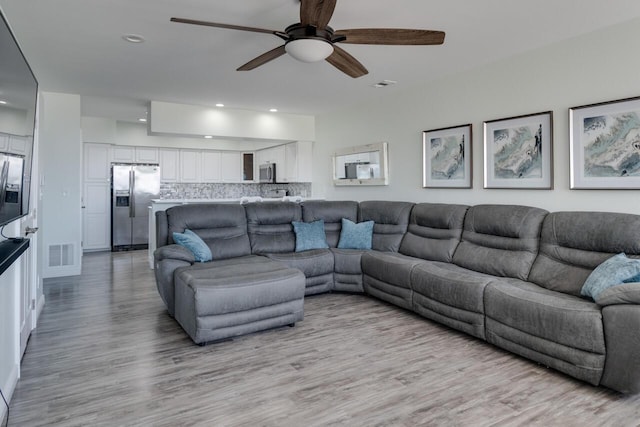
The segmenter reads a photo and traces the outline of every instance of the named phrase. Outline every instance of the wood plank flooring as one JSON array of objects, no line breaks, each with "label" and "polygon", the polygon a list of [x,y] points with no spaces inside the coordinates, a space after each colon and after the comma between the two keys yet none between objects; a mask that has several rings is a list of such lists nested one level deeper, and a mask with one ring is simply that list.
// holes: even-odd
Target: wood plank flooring
[{"label": "wood plank flooring", "polygon": [[203,347],[195,346],[166,311],[155,288],[153,272],[148,269],[145,251],[84,255],[82,276],[48,280],[45,284],[46,305],[23,360],[22,375],[11,403],[9,426],[545,426],[640,426],[640,396],[623,396],[603,388],[593,387],[390,305],[361,295],[329,294],[306,298],[305,319],[293,328],[285,327]]}]

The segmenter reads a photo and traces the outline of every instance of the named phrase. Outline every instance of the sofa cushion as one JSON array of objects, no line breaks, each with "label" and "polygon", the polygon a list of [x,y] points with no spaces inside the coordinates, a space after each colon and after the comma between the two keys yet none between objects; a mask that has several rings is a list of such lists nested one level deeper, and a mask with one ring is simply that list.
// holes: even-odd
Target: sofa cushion
[{"label": "sofa cushion", "polygon": [[549,290],[531,283],[523,283],[517,286],[497,279],[486,287],[484,296],[487,340],[499,346],[594,384],[598,384],[604,365],[606,351],[601,309],[596,304],[577,297]]},{"label": "sofa cushion", "polygon": [[177,244],[186,248],[194,255],[194,260],[197,262],[205,262],[213,260],[211,251],[204,241],[195,233],[188,229],[187,229],[182,233],[174,232],[172,235],[173,239]]},{"label": "sofa cushion", "polygon": [[593,270],[585,282],[581,290],[581,295],[590,297],[596,299],[601,293],[607,289],[621,284],[625,282],[636,281],[640,272],[640,260],[628,259],[623,252],[608,259]]},{"label": "sofa cushion", "polygon": [[623,252],[629,257],[637,259],[640,254],[640,215],[602,212],[553,212],[545,218],[541,234],[540,252],[531,270],[529,280],[549,289],[578,296],[586,279],[597,266],[614,255]]},{"label": "sofa cushion", "polygon": [[538,252],[540,231],[547,211],[538,208],[512,205],[477,205],[468,209],[465,218],[462,239],[453,256],[453,262],[458,265],[469,269],[497,276],[517,278],[523,280],[527,280],[529,272]]},{"label": "sofa cushion", "polygon": [[495,279],[494,277],[472,271],[459,268],[455,271],[441,266],[442,263],[425,262],[415,266],[411,274],[411,286],[413,290],[413,310],[423,316],[460,330],[480,338],[485,338],[484,293],[485,287]]},{"label": "sofa cushion", "polygon": [[252,253],[257,254],[294,252],[296,239],[293,229],[292,222],[297,221],[301,221],[302,217],[301,207],[298,203],[286,202],[277,202],[269,203],[264,202],[260,203],[249,203],[244,205],[246,216],[248,233],[250,241]]},{"label": "sofa cushion", "polygon": [[306,201],[302,203],[302,219],[306,222],[310,222],[322,219],[324,223],[327,244],[333,248],[337,247],[342,226],[342,219],[345,218],[357,223],[358,218],[358,202],[352,201],[334,201],[314,200],[312,201]]},{"label": "sofa cushion", "polygon": [[390,252],[368,251],[362,255],[362,261],[363,281],[365,292],[380,299],[390,302],[407,309],[411,309],[412,305],[411,274],[412,270],[419,264],[426,261],[396,253]]},{"label": "sofa cushion", "polygon": [[344,218],[342,220],[342,225],[340,237],[337,247],[341,249],[356,249],[367,250],[372,248],[372,239],[374,223],[373,221],[367,221],[356,224],[348,219]]},{"label": "sofa cushion", "polygon": [[363,278],[361,262],[362,254],[368,251],[353,249],[345,249],[331,248],[331,252],[334,254],[334,290],[338,291],[355,292],[361,293],[364,292],[363,283]]},{"label": "sofa cushion", "polygon": [[359,204],[359,222],[374,221],[374,227],[372,241],[372,249],[379,251],[397,252],[403,237],[408,227],[410,213],[414,204],[407,202],[383,201],[364,201]]},{"label": "sofa cushion", "polygon": [[399,252],[403,254],[428,260],[443,261],[451,262],[455,250],[460,242],[465,216],[468,206],[459,205],[443,204],[420,203],[415,205],[412,209],[407,232],[403,237]]},{"label": "sofa cushion", "polygon": [[625,304],[633,304],[640,305],[640,282],[629,282],[609,288],[601,292],[595,299],[596,303],[601,306]]},{"label": "sofa cushion", "polygon": [[315,249],[324,249],[328,248],[324,227],[324,221],[320,219],[309,223],[293,221],[292,223],[296,237],[296,242],[295,251],[298,252]]},{"label": "sofa cushion", "polygon": [[175,243],[172,236],[174,232],[182,233],[187,229],[192,230],[206,243],[210,250],[214,259],[234,258],[251,254],[251,250],[247,228],[247,224],[243,206],[238,204],[192,204],[172,207],[166,210],[166,225],[168,229],[168,237],[167,244]]},{"label": "sofa cushion", "polygon": [[319,249],[300,252],[282,253],[264,254],[268,257],[273,260],[279,261],[289,267],[300,270],[305,276],[305,294],[308,295],[331,291],[333,289],[334,277],[334,257],[329,249]]}]

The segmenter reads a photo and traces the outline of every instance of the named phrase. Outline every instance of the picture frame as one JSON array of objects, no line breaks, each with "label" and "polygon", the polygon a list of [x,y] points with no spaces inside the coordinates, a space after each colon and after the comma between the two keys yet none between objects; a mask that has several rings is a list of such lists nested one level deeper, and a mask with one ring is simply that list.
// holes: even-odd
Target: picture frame
[{"label": "picture frame", "polygon": [[553,189],[553,111],[546,111],[538,113],[493,120],[484,122],[484,188],[491,189]]},{"label": "picture frame", "polygon": [[457,126],[423,131],[423,188],[472,188],[472,124],[466,124]]},{"label": "picture frame", "polygon": [[640,97],[629,98],[569,108],[570,148],[570,189],[640,189]]}]

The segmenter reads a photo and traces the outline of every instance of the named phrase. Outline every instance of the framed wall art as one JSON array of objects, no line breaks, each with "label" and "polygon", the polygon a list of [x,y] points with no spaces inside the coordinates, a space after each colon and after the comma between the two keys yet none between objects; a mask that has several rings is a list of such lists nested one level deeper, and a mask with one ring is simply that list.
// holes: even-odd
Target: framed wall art
[{"label": "framed wall art", "polygon": [[472,188],[472,124],[468,124],[459,126],[423,131],[423,188]]},{"label": "framed wall art", "polygon": [[553,119],[551,111],[484,122],[484,188],[553,189]]},{"label": "framed wall art", "polygon": [[570,124],[570,149],[571,189],[640,189],[640,97],[569,108]]}]

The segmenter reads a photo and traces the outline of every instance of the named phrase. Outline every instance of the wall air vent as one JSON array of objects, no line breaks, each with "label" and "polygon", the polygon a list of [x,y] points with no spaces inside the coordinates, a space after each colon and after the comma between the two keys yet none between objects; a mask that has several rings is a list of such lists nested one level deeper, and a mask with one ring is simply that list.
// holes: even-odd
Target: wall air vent
[{"label": "wall air vent", "polygon": [[56,267],[69,266],[74,264],[74,244],[59,244],[57,245],[50,245],[49,248],[48,267]]}]

